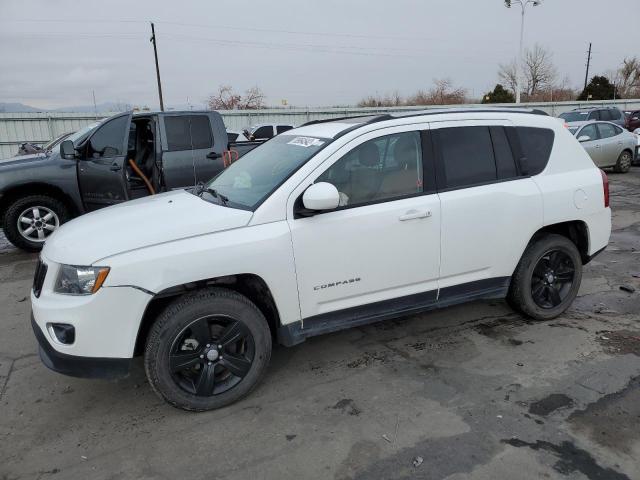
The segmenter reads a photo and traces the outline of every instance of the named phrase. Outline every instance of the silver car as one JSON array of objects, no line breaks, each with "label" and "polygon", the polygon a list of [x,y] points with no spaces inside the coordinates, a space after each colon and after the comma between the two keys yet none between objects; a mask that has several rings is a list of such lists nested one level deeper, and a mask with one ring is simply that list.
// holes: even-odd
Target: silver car
[{"label": "silver car", "polygon": [[610,122],[572,122],[567,124],[570,131],[578,140],[589,154],[596,165],[601,168],[612,167],[615,172],[624,173],[628,172],[634,160],[637,142],[637,136]]}]

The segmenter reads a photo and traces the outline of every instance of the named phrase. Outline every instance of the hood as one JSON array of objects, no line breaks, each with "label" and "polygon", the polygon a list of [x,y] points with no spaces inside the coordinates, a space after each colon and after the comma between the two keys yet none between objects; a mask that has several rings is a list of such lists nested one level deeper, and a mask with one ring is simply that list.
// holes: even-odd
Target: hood
[{"label": "hood", "polygon": [[44,152],[40,152],[38,153],[11,157],[4,159],[0,159],[0,169],[6,166],[11,167],[18,167],[22,165],[36,161],[43,161],[48,159],[51,154],[48,154]]},{"label": "hood", "polygon": [[59,263],[75,265],[90,265],[106,257],[145,247],[200,235],[241,227],[248,224],[253,212],[220,206],[206,201],[192,194],[179,190],[126,202],[84,215],[63,225],[47,239],[43,252],[43,256]]}]

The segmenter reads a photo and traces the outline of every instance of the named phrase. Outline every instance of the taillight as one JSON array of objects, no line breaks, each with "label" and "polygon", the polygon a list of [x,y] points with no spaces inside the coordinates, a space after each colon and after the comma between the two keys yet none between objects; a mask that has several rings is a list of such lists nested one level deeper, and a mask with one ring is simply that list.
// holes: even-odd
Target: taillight
[{"label": "taillight", "polygon": [[609,196],[610,198],[609,191],[609,185],[608,178],[606,174],[603,170],[599,170],[601,171],[603,185],[604,199],[604,204],[605,208],[609,207]]}]

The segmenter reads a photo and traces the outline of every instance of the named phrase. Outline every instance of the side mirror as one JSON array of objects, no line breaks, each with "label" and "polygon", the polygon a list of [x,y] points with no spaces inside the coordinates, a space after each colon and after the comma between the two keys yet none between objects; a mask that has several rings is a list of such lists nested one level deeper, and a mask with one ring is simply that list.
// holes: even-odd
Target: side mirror
[{"label": "side mirror", "polygon": [[587,135],[583,135],[578,138],[578,141],[582,143],[582,142],[586,142],[591,140],[591,137]]},{"label": "side mirror", "polygon": [[336,187],[332,184],[325,182],[320,182],[310,186],[304,193],[302,199],[305,210],[318,211],[331,210],[336,208],[339,206],[340,196]]},{"label": "side mirror", "polygon": [[76,151],[72,140],[64,140],[60,145],[60,153],[62,158],[67,159],[74,159],[76,156]]}]

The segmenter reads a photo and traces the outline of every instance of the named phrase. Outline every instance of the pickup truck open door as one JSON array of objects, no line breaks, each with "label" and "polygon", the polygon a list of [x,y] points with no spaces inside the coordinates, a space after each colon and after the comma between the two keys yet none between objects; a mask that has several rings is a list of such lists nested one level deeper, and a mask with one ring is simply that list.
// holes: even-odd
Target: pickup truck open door
[{"label": "pickup truck open door", "polygon": [[77,166],[79,187],[86,211],[91,211],[128,200],[127,185],[125,171],[129,132],[132,116],[130,112],[113,117],[98,127],[82,145],[77,146],[78,156]]}]

